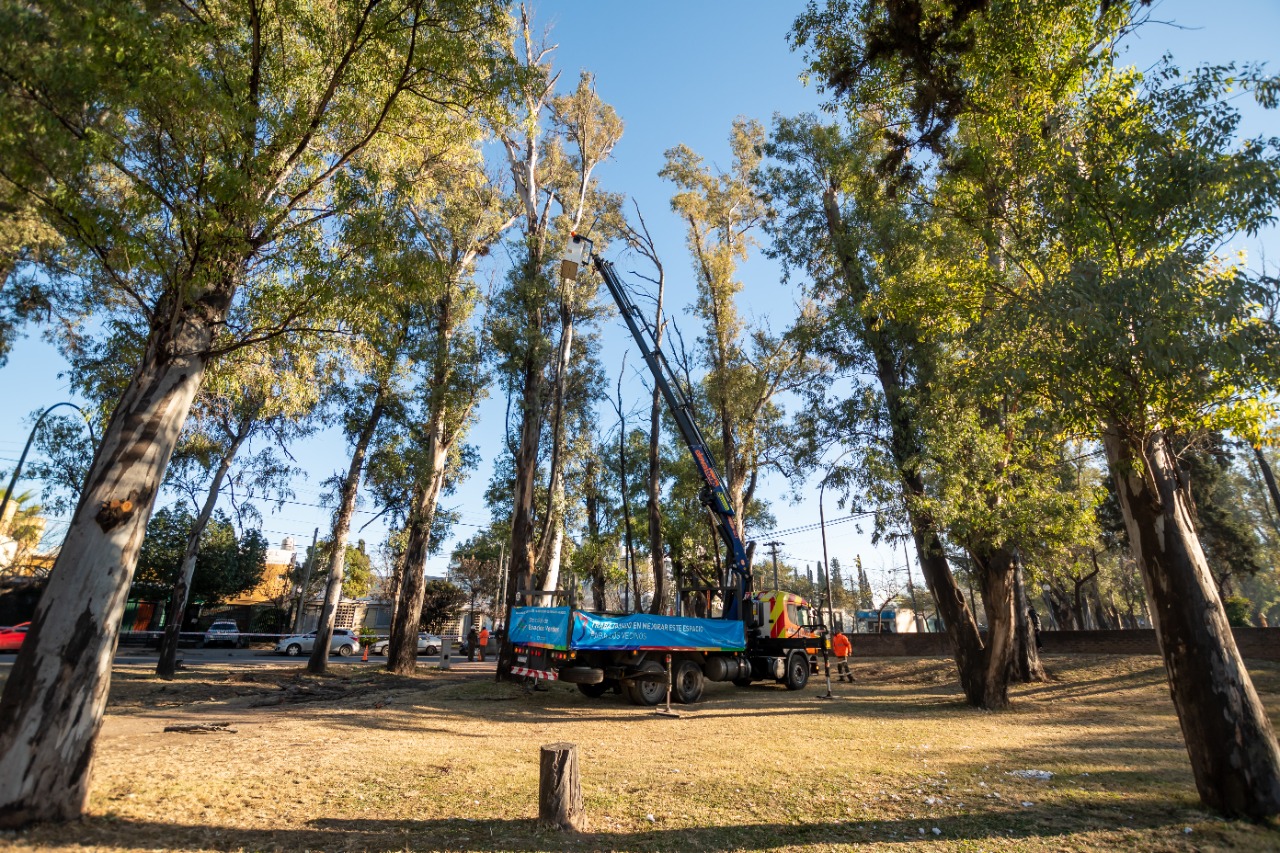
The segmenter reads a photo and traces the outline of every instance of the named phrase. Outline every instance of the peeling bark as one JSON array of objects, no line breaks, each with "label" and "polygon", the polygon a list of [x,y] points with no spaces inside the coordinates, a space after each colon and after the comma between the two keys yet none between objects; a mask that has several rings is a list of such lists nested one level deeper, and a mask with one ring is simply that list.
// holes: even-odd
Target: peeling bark
[{"label": "peeling bark", "polygon": [[76,819],[85,807],[94,746],[104,710],[119,627],[145,529],[166,468],[203,377],[216,322],[224,316],[232,294],[229,288],[206,296],[194,309],[174,309],[175,319],[152,332],[137,371],[115,409],[95,457],[72,522],[27,635],[0,698],[0,827],[18,827],[34,821]]}]

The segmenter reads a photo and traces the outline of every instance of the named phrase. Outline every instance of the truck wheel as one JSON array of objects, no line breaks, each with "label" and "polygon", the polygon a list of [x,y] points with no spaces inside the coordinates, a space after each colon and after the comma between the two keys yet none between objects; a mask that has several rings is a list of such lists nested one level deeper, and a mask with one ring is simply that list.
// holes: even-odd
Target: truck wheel
[{"label": "truck wheel", "polygon": [[701,667],[695,662],[691,660],[685,660],[676,665],[673,686],[673,693],[678,702],[685,704],[696,703],[703,693],[705,680]]},{"label": "truck wheel", "polygon": [[[628,697],[633,704],[650,707],[655,706],[661,702],[665,696],[666,690],[665,678],[660,679],[651,677],[626,682],[626,692]],[[658,662],[650,660],[642,662],[637,669],[638,673],[651,673],[657,675],[664,674],[664,669]]]},{"label": "truck wheel", "polygon": [[605,693],[609,691],[612,685],[607,682],[602,682],[594,684],[578,683],[577,688],[582,694],[590,698],[601,698]]},{"label": "truck wheel", "polygon": [[810,672],[809,662],[807,656],[801,653],[794,653],[788,658],[784,680],[785,685],[788,690],[801,690],[806,686]]}]

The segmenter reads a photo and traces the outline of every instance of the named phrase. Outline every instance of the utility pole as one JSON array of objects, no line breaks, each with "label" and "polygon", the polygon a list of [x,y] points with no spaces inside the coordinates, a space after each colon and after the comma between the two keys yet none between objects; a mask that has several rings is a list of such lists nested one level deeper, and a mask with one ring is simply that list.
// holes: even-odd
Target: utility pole
[{"label": "utility pole", "polygon": [[779,574],[777,549],[785,543],[773,541],[764,544],[772,550],[772,556],[774,575],[774,589],[780,589],[779,580]]},{"label": "utility pole", "polygon": [[907,536],[903,538],[904,550],[904,554],[906,565],[908,587],[912,602],[913,612],[913,619],[915,623],[917,632],[921,633],[925,632],[927,624],[922,616],[917,603],[915,588],[914,588],[910,554]]},{"label": "utility pole", "polygon": [[[496,624],[496,616],[500,606],[505,600],[505,589],[507,580],[505,562],[505,538],[500,543],[500,555],[498,563],[499,585],[499,590],[497,598],[493,608]],[[503,630],[506,631],[506,625],[504,619]]]},{"label": "utility pole", "polygon": [[300,586],[298,607],[295,617],[293,631],[296,634],[301,632],[306,593],[311,577],[318,540],[319,527],[316,527],[313,534],[313,541],[303,568],[303,578]]}]

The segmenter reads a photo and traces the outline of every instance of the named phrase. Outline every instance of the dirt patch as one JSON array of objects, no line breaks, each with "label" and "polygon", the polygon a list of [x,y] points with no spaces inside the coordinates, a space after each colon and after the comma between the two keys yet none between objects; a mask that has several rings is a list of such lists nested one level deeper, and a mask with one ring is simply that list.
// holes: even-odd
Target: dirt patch
[{"label": "dirt patch", "polygon": [[[97,752],[88,817],[77,825],[40,827],[0,837],[0,846],[22,851],[55,849],[134,850],[844,850],[856,847],[952,850],[1276,850],[1280,834],[1255,825],[1219,820],[1199,808],[1160,661],[1153,657],[1049,658],[1056,681],[1014,688],[1014,710],[994,715],[964,705],[947,659],[858,660],[855,685],[832,685],[838,698],[824,702],[821,682],[795,694],[773,685],[709,685],[705,700],[669,720],[610,695],[591,700],[567,684],[533,692],[493,683],[487,675],[431,671],[401,679],[372,668],[336,667],[333,675],[315,680],[294,669],[240,671],[210,665],[168,684],[120,672]],[[562,740],[578,743],[590,832],[572,837],[542,829],[535,822],[539,745]],[[1253,671],[1268,707],[1280,706],[1280,667],[1265,663]],[[166,725],[224,722],[236,732],[162,733]],[[264,706],[263,700],[283,695],[306,698]]]}]

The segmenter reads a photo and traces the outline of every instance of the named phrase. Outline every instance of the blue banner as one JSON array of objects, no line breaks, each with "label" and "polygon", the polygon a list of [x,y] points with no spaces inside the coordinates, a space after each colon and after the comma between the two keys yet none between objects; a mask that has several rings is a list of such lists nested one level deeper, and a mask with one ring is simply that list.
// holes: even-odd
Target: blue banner
[{"label": "blue banner", "polygon": [[645,649],[666,650],[739,651],[745,649],[744,623],[735,620],[676,617],[642,614],[619,617],[600,616],[576,610],[573,614],[573,629],[571,643],[572,649],[622,650]]},{"label": "blue banner", "polygon": [[512,626],[508,636],[513,643],[551,649],[567,650],[567,645],[570,607],[518,607],[512,609]]}]

